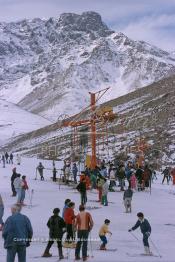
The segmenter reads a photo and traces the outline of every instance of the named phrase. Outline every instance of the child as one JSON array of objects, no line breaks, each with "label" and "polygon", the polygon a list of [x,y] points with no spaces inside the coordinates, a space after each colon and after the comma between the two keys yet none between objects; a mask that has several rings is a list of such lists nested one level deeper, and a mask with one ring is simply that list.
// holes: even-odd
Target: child
[{"label": "child", "polygon": [[99,232],[99,236],[102,242],[101,247],[100,245],[100,250],[106,250],[107,239],[106,236],[107,233],[111,235],[113,234],[108,230],[109,223],[110,225],[110,220],[106,219],[105,220],[103,226],[101,227]]}]

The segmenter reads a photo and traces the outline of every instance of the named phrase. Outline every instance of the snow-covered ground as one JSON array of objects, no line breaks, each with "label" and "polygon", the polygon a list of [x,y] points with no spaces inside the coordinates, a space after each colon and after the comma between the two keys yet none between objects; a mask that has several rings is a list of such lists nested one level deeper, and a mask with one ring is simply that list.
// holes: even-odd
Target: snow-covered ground
[{"label": "snow-covered ground", "polygon": [[[107,218],[111,220],[110,228],[113,234],[109,239],[108,248],[117,248],[117,252],[108,252],[95,250],[101,242],[96,241],[93,245],[93,258],[91,258],[92,254],[89,249],[89,261],[103,261],[136,262],[174,262],[175,220],[175,215],[174,202],[175,196],[173,193],[175,189],[172,185],[161,185],[161,177],[152,185],[152,195],[148,192],[138,192],[134,193],[133,202],[133,212],[129,214],[124,213],[124,209],[122,201],[122,193],[118,192],[109,193],[109,200],[110,202],[108,207],[104,207],[92,200],[97,200],[97,192],[88,192],[88,201],[87,206],[98,207],[98,209],[90,210],[95,224],[91,234],[92,239],[98,239],[98,231],[104,220]],[[49,258],[33,258],[42,254],[46,246],[45,240],[48,238],[48,230],[46,224],[48,219],[52,214],[53,208],[58,207],[62,209],[65,198],[71,198],[76,204],[76,214],[78,211],[78,207],[80,202],[80,198],[78,193],[70,187],[62,186],[59,188],[58,184],[53,183],[50,178],[52,174],[50,170],[45,170],[46,181],[34,180],[35,176],[35,170],[39,160],[23,158],[21,166],[17,166],[17,172],[27,176],[30,189],[34,189],[33,204],[33,208],[24,207],[22,212],[29,217],[32,223],[34,231],[34,238],[41,240],[33,243],[27,250],[27,262],[37,262],[48,261],[55,262],[59,259],[55,257]],[[162,258],[156,257],[144,257],[138,256],[132,258],[125,253],[134,254],[138,254],[143,253],[142,236],[140,229],[134,232],[139,241],[136,240],[127,230],[136,223],[136,213],[142,211],[149,220],[152,227],[152,233],[151,238],[160,251]],[[10,206],[15,203],[15,199],[11,197],[10,178],[13,165],[9,165],[4,169],[0,165],[0,191],[4,200],[5,206],[5,211],[4,220],[10,215]],[[0,261],[5,262],[6,251],[3,248],[3,240],[0,234]],[[42,161],[45,167],[52,168],[52,163],[47,161]],[[56,245],[50,250],[53,255],[57,255],[57,250]],[[69,261],[73,261],[74,257],[74,250],[70,250],[70,256]],[[56,166],[58,168],[62,167],[62,163],[57,161]],[[151,245],[152,251],[157,254],[155,248]],[[26,203],[29,203],[29,198],[26,194]],[[66,255],[66,248],[63,253]],[[164,224],[173,224],[168,226]]]}]

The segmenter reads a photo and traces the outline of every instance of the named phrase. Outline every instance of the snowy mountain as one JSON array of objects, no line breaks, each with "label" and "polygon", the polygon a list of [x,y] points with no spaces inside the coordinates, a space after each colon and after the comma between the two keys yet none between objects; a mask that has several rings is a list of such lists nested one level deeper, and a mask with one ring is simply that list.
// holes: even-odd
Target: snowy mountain
[{"label": "snowy mountain", "polygon": [[57,18],[51,18],[48,20],[41,19],[25,20],[17,22],[0,24],[0,97],[16,104],[22,108],[36,114],[55,120],[59,117],[61,113],[72,115],[77,112],[89,102],[89,91],[95,91],[105,87],[111,86],[112,88],[106,100],[120,96],[139,88],[159,80],[175,73],[175,57],[169,53],[141,41],[135,41],[130,39],[122,33],[115,32],[109,29],[102,21],[100,15],[94,12],[86,12],[81,15],[66,13]]},{"label": "snowy mountain", "polygon": [[34,114],[26,111],[15,105],[9,102],[3,101],[5,100],[0,99],[0,110],[1,114],[0,119],[0,144],[4,143],[5,141],[4,140],[9,138],[12,137],[32,131],[45,126],[51,124],[48,120]]}]

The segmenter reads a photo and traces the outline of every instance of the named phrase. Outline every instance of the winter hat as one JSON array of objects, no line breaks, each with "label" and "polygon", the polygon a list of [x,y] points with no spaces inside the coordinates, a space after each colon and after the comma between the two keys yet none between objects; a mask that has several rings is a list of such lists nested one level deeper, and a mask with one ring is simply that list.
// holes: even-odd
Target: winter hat
[{"label": "winter hat", "polygon": [[105,219],[104,223],[107,224],[111,223],[110,222],[110,220],[109,219]]},{"label": "winter hat", "polygon": [[54,208],[53,210],[53,214],[58,214],[60,211],[60,209],[58,208]]}]

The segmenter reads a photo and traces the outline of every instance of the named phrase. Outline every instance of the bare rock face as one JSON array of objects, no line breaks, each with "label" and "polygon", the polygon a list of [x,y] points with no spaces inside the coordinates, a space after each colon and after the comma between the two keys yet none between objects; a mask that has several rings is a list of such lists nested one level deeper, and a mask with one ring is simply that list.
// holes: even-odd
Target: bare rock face
[{"label": "bare rock face", "polygon": [[17,105],[22,108],[50,119],[54,121],[63,113],[72,115],[77,112],[88,103],[89,96],[88,91],[95,91],[108,86],[112,87],[110,93],[107,97],[108,100],[130,92],[159,80],[165,77],[175,74],[175,56],[156,47],[148,44],[142,41],[135,41],[130,39],[120,32],[116,33],[108,28],[103,22],[100,15],[94,12],[85,12],[80,15],[69,13],[65,13],[56,18],[52,18],[45,20],[37,18],[30,21],[26,20],[10,23],[0,23],[0,97]]}]

